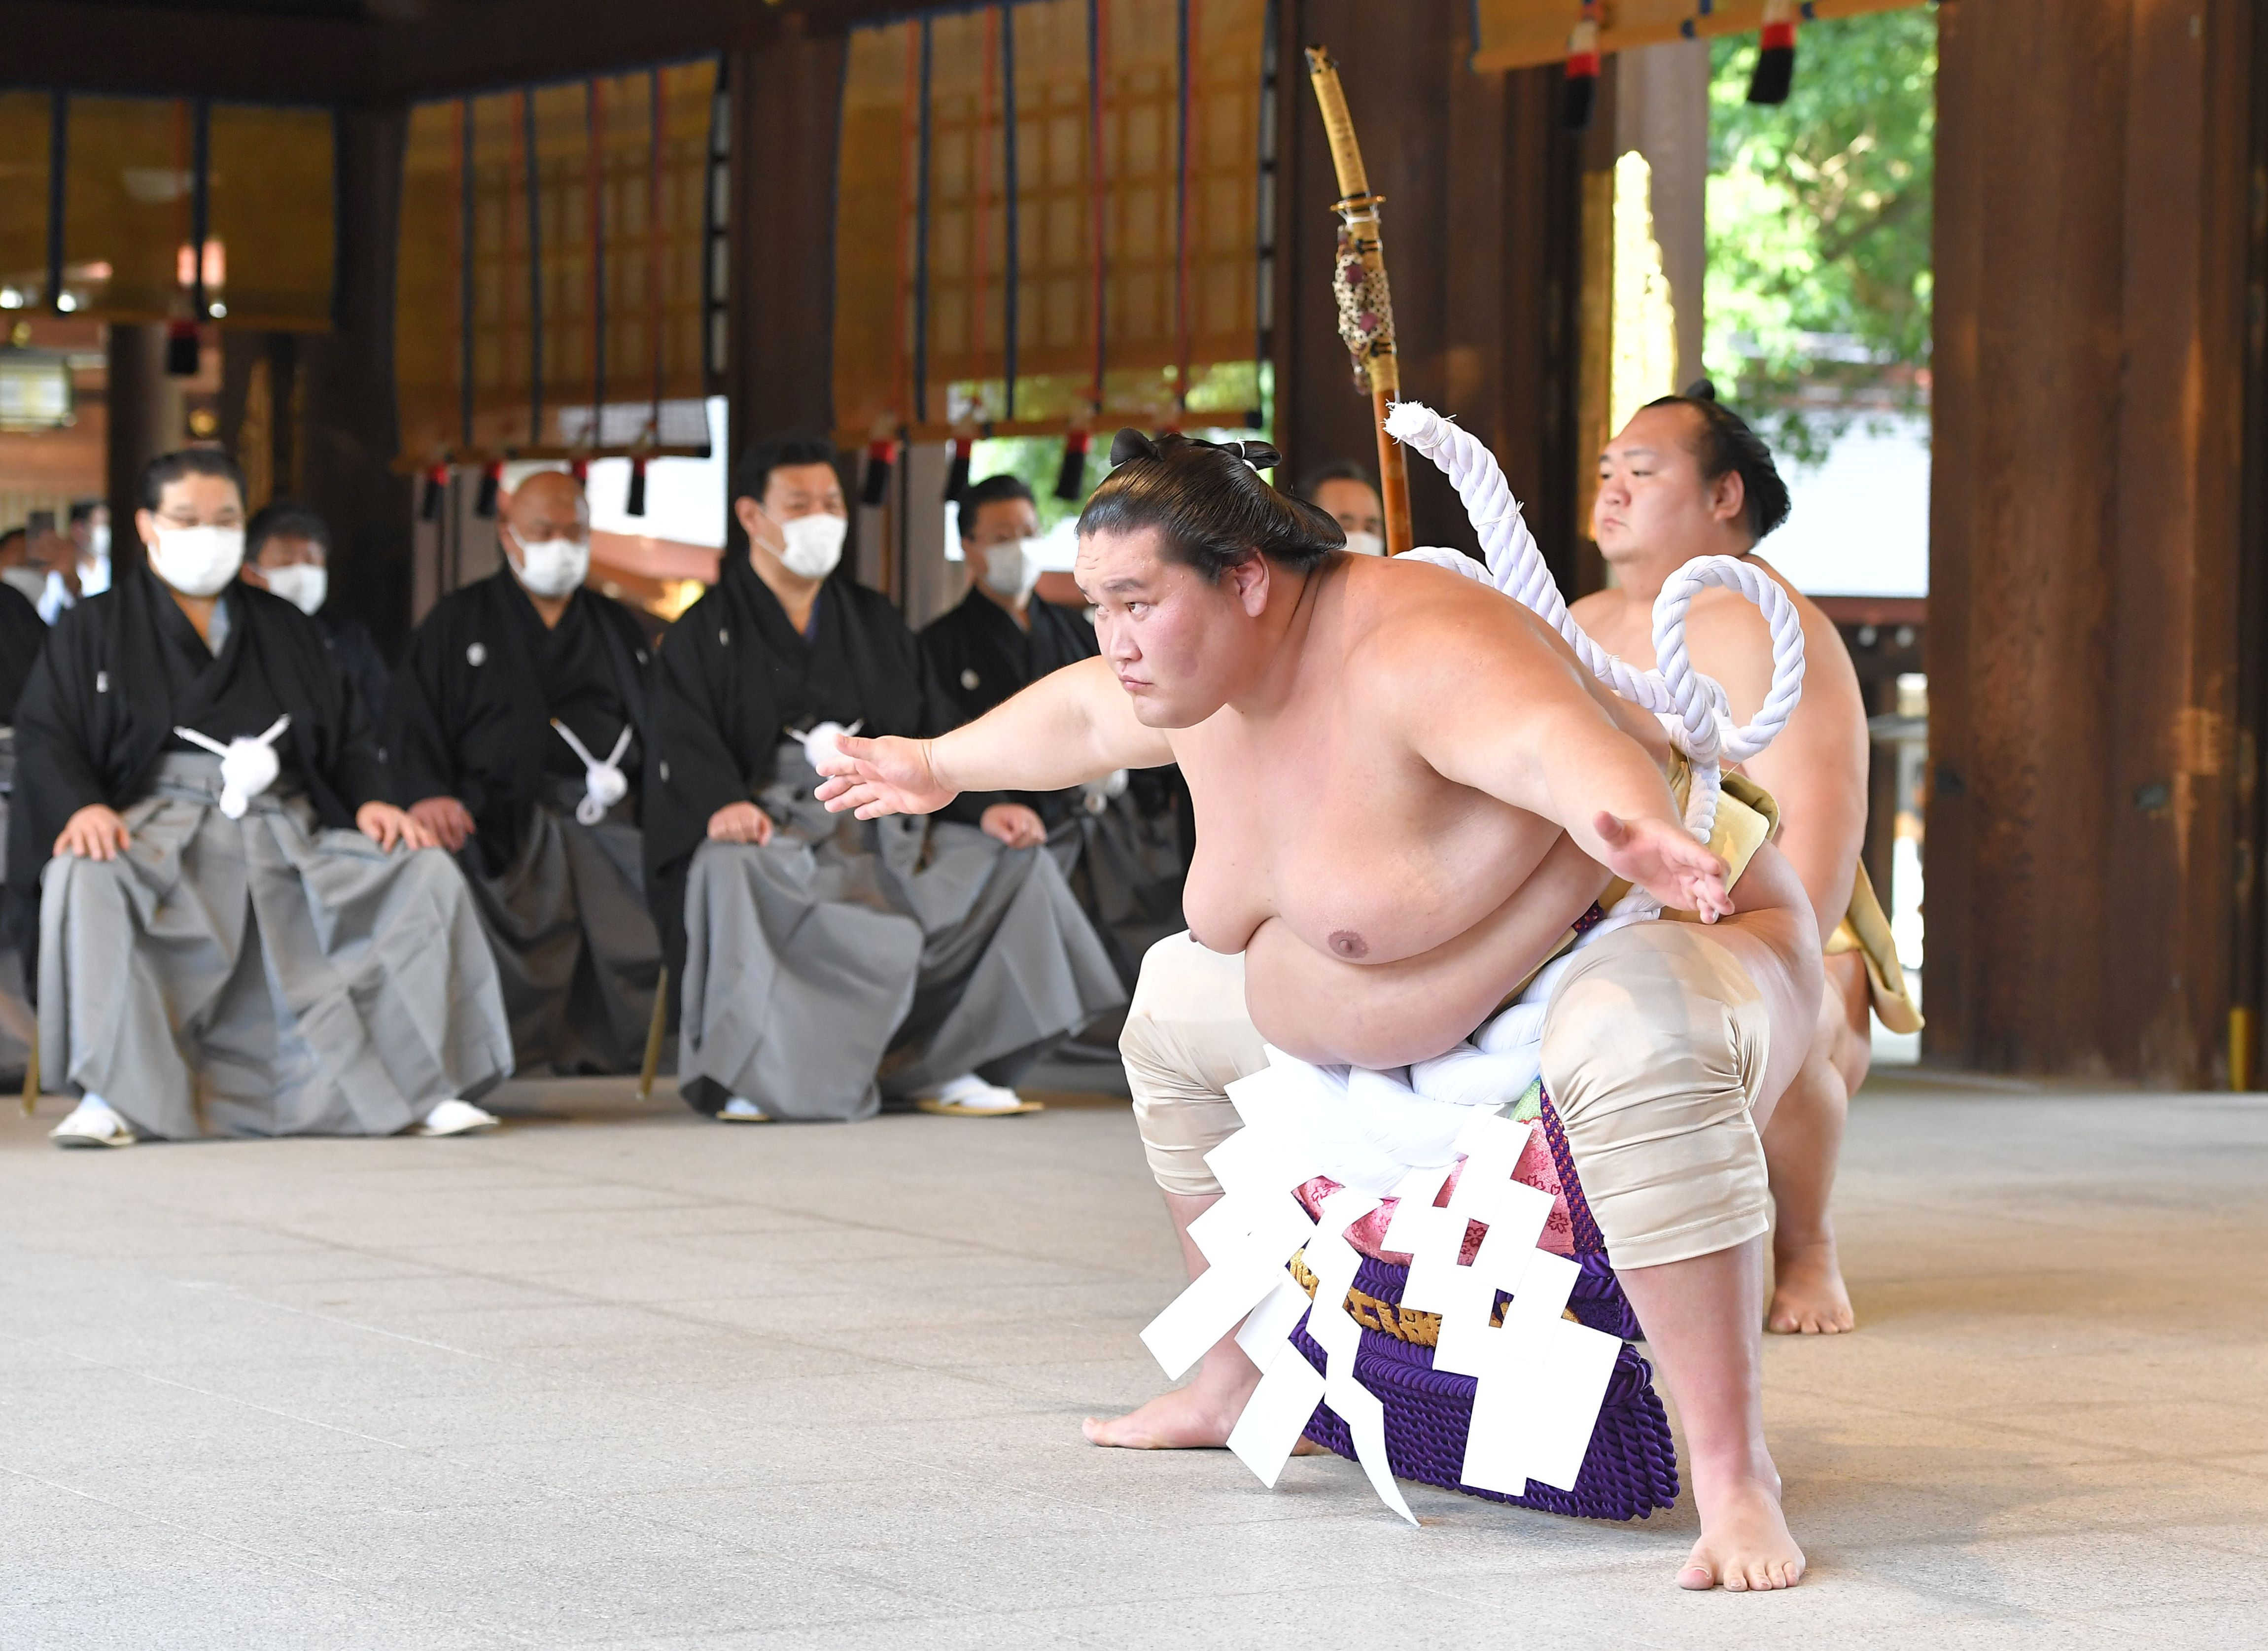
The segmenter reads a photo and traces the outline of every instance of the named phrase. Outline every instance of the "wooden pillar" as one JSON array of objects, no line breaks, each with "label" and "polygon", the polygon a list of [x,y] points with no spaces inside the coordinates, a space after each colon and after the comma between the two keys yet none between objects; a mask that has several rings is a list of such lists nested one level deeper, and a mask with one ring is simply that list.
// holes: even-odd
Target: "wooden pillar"
[{"label": "wooden pillar", "polygon": [[[398,448],[393,372],[394,266],[406,112],[398,107],[344,110],[336,122],[339,245],[335,330],[295,338],[291,466],[300,495],[331,527],[331,599],[364,619],[386,657],[397,657],[411,623],[413,480],[392,468]],[[291,478],[278,475],[279,491]]]},{"label": "wooden pillar", "polygon": [[112,511],[114,555],[137,555],[140,542],[134,526],[141,472],[151,461],[180,444],[174,438],[181,418],[179,395],[165,373],[166,335],[162,324],[113,323],[107,331],[107,492]]},{"label": "wooden pillar", "polygon": [[1927,1052],[1964,1065],[2190,1086],[2223,1081],[2236,921],[2237,667],[2262,635],[2240,624],[2238,599],[2250,6],[2236,0],[1945,0],[1940,63],[1932,560]]},{"label": "wooden pillar", "polygon": [[[1386,196],[1383,228],[1405,394],[1453,416],[1486,439],[1503,464],[1549,556],[1563,557],[1570,525],[1571,306],[1573,299],[1574,144],[1557,127],[1551,70],[1474,73],[1467,7],[1382,7],[1351,0],[1285,0],[1278,15],[1283,110],[1278,200],[1276,435],[1290,480],[1331,459],[1376,460],[1370,402],[1354,386],[1349,356],[1337,334],[1332,286],[1336,179],[1299,48],[1322,43],[1336,55],[1373,190]],[[1420,458],[1410,465],[1416,542],[1476,548],[1462,506],[1442,474]]]},{"label": "wooden pillar", "polygon": [[[848,42],[843,33],[808,34],[799,14],[784,14],[777,33],[765,44],[730,54],[727,72],[733,122],[727,385],[730,439],[737,453],[770,435],[793,427],[825,433],[834,426],[831,372],[836,173],[842,86]],[[745,550],[745,538],[728,515],[728,548]]]}]

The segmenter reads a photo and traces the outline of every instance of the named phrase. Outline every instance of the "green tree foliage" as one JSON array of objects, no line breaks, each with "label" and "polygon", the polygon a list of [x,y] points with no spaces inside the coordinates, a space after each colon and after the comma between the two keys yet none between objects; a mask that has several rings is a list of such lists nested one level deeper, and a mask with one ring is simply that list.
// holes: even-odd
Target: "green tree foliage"
[{"label": "green tree foliage", "polygon": [[1837,434],[1869,410],[1926,407],[1931,323],[1937,18],[1933,8],[1918,7],[1805,26],[1791,100],[1775,108],[1745,101],[1758,48],[1755,35],[1720,38],[1712,44],[1712,136],[1705,358],[1723,394],[1759,416],[1790,456],[1815,462]]}]

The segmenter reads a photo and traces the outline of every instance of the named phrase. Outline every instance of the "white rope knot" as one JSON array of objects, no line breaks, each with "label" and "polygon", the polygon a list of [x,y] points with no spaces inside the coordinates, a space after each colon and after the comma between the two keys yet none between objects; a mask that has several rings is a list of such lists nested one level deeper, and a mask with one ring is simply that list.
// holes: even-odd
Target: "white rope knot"
[{"label": "white rope knot", "polygon": [[[1423,453],[1448,475],[1464,504],[1487,559],[1487,581],[1522,603],[1558,630],[1590,670],[1619,695],[1659,716],[1692,771],[1684,824],[1704,844],[1713,835],[1723,766],[1752,759],[1784,729],[1800,698],[1805,667],[1800,615],[1785,590],[1758,566],[1732,556],[1698,557],[1687,564],[1666,582],[1653,607],[1653,639],[1658,669],[1643,671],[1598,646],[1572,619],[1494,456],[1476,438],[1417,402],[1396,403],[1385,423],[1388,433]],[[1754,722],[1734,724],[1723,687],[1693,667],[1685,640],[1686,615],[1696,595],[1712,585],[1733,590],[1759,608],[1771,630],[1773,655],[1772,685]],[[1483,578],[1459,553],[1416,551],[1412,555]]]},{"label": "white rope knot", "polygon": [[820,722],[806,733],[789,729],[788,733],[800,744],[814,771],[822,772],[821,763],[840,756],[840,741],[843,738],[856,735],[864,725],[860,718],[847,727],[832,720]]},{"label": "white rope knot", "polygon": [[550,723],[585,766],[585,794],[576,806],[576,821],[587,827],[595,826],[628,794],[629,782],[619,765],[632,739],[633,726],[625,724],[609,755],[604,760],[596,759],[570,727],[556,718]]},{"label": "white rope knot", "polygon": [[222,786],[217,803],[225,816],[233,821],[244,817],[251,800],[267,791],[280,775],[280,761],[272,747],[288,727],[291,720],[289,714],[280,716],[262,734],[255,737],[237,736],[225,745],[192,728],[177,726],[173,731],[177,736],[219,757]]}]

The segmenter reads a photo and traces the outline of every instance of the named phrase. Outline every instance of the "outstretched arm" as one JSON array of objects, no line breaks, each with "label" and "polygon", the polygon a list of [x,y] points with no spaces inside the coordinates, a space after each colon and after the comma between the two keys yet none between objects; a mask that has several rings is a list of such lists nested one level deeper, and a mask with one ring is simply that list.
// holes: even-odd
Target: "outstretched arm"
[{"label": "outstretched arm", "polygon": [[821,760],[820,769],[829,777],[816,793],[830,810],[868,819],[891,814],[934,812],[963,791],[1052,791],[1106,776],[1120,768],[1158,768],[1174,760],[1166,734],[1141,724],[1107,662],[1098,657],[1070,666],[1041,680],[978,720],[932,740],[843,738],[838,756]]},{"label": "outstretched arm", "polygon": [[1655,756],[1602,698],[1572,652],[1530,615],[1509,603],[1469,603],[1450,623],[1397,647],[1396,675],[1408,685],[1395,698],[1413,748],[1439,774],[1558,824],[1594,859],[1668,905],[1696,911],[1707,922],[1734,911],[1725,884],[1726,865],[1686,831]]}]

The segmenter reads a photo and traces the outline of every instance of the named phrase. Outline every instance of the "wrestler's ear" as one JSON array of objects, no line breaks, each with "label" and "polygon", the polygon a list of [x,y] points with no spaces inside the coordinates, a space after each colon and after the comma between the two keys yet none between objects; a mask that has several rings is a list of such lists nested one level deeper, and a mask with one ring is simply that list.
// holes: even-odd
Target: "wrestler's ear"
[{"label": "wrestler's ear", "polygon": [[1237,600],[1248,617],[1257,618],[1266,610],[1269,596],[1271,566],[1266,556],[1256,551],[1226,570],[1221,577],[1223,585]]},{"label": "wrestler's ear", "polygon": [[1742,519],[1746,513],[1745,482],[1738,468],[1729,468],[1711,484],[1710,510],[1712,520],[1720,522],[1731,522]]}]

